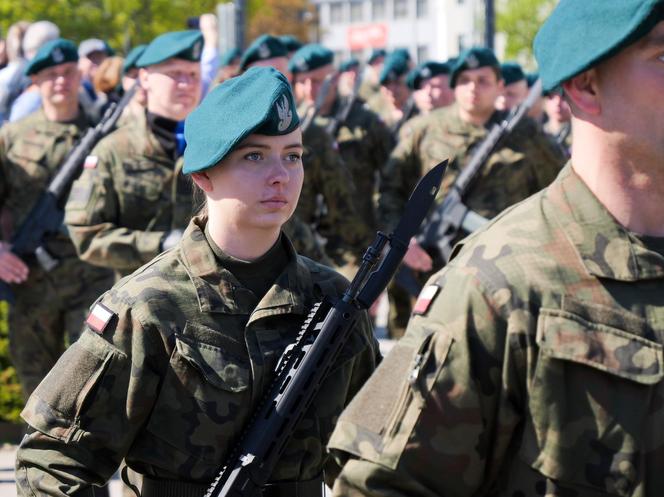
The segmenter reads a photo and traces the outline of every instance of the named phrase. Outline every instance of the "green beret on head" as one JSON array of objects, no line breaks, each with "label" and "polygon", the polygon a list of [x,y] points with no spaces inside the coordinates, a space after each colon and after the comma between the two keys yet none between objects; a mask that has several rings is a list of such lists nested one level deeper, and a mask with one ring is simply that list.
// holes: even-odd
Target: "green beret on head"
[{"label": "green beret on head", "polygon": [[505,86],[524,80],[526,80],[526,76],[522,68],[518,63],[512,62],[506,62],[501,65],[501,72],[504,82]]},{"label": "green beret on head", "polygon": [[176,58],[196,62],[200,61],[203,47],[203,37],[201,32],[197,30],[189,30],[185,31],[173,32],[166,33],[155,38],[146,48],[134,65],[139,68],[159,64],[171,58]]},{"label": "green beret on head", "polygon": [[233,47],[225,52],[220,58],[220,67],[225,67],[230,65],[237,59],[241,58],[242,53],[237,47]]},{"label": "green beret on head", "polygon": [[255,40],[245,51],[240,62],[240,70],[243,71],[251,64],[258,61],[279,57],[288,57],[288,50],[287,48],[280,39],[272,35],[262,35]]},{"label": "green beret on head", "polygon": [[333,63],[334,53],[329,49],[319,44],[307,44],[295,52],[289,61],[288,66],[289,71],[294,74],[311,71]]},{"label": "green beret on head", "polygon": [[420,89],[424,81],[433,77],[444,74],[446,75],[450,73],[450,67],[445,63],[431,61],[427,61],[418,65],[418,66],[409,72],[406,81],[408,87],[414,90]]},{"label": "green beret on head", "polygon": [[125,59],[123,63],[122,70],[123,75],[127,73],[130,70],[136,67],[136,63],[147,47],[144,43],[143,45],[139,45],[130,50]]},{"label": "green beret on head", "polygon": [[227,80],[212,90],[195,110],[186,118],[184,134],[187,145],[184,153],[184,173],[188,174],[205,170],[216,165],[250,134],[258,134],[272,136],[289,134],[297,129],[300,123],[290,85],[285,76],[274,68],[268,67],[253,67],[241,75]]},{"label": "green beret on head", "polygon": [[77,62],[79,58],[76,45],[71,41],[60,38],[58,38],[43,45],[37,52],[32,60],[28,64],[25,69],[25,74],[29,76],[37,73],[44,69],[69,62]]},{"label": "green beret on head", "polygon": [[534,40],[534,51],[540,70],[544,91],[552,90],[571,78],[603,61],[644,36],[660,21],[664,20],[664,0],[561,0],[549,17],[541,27]]},{"label": "green beret on head", "polygon": [[394,55],[400,56],[404,58],[408,61],[412,60],[410,54],[408,50],[404,48],[398,48],[400,49],[396,49],[391,53]]},{"label": "green beret on head", "polygon": [[500,73],[500,64],[493,51],[490,49],[482,47],[473,47],[462,52],[457,59],[452,69],[450,77],[450,85],[453,89],[456,85],[456,80],[460,73],[466,70],[484,67],[495,67]]},{"label": "green beret on head", "polygon": [[367,63],[371,65],[375,62],[380,58],[388,56],[387,55],[387,53],[385,49],[379,48],[381,49],[373,49],[368,59]]},{"label": "green beret on head", "polygon": [[539,73],[534,72],[536,73],[527,73],[526,75],[526,79],[528,86],[528,88],[532,88],[539,78],[540,78]]},{"label": "green beret on head", "polygon": [[304,44],[300,41],[293,35],[283,35],[279,36],[279,40],[284,44],[289,52],[294,52],[302,48]]},{"label": "green beret on head", "polygon": [[353,57],[347,60],[346,60],[339,65],[339,72],[346,72],[359,67],[360,64],[358,59]]},{"label": "green beret on head", "polygon": [[398,81],[400,77],[408,73],[409,70],[408,59],[404,58],[402,54],[398,52],[394,52],[387,56],[379,76],[379,83],[382,85],[392,82]]}]

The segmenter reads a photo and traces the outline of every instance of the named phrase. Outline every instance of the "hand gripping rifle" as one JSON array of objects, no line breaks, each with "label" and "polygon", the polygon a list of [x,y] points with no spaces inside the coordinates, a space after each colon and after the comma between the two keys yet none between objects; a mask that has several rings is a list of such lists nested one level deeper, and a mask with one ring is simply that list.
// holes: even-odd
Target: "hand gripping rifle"
[{"label": "hand gripping rifle", "polygon": [[[449,260],[454,244],[461,232],[471,233],[488,223],[487,219],[469,209],[464,202],[464,198],[492,154],[523,118],[541,95],[542,82],[538,80],[532,87],[526,100],[508,114],[504,120],[493,125],[488,134],[475,151],[466,167],[461,171],[442,202],[436,206],[421,232],[416,238],[421,247],[431,255],[434,261],[434,267],[441,267]],[[397,275],[396,281],[413,296],[418,296],[421,286],[410,268],[402,266]]]},{"label": "hand gripping rifle", "polygon": [[[53,270],[58,264],[58,260],[48,253],[44,245],[44,238],[48,235],[61,231],[64,218],[64,205],[74,182],[81,173],[85,159],[97,143],[106,135],[112,131],[122,112],[133,96],[136,90],[137,83],[127,92],[117,104],[111,104],[98,124],[94,127],[89,128],[85,134],[67,156],[62,165],[47,187],[46,191],[42,193],[23,223],[19,227],[11,240],[11,251],[19,257],[23,257],[33,254],[41,266],[47,271]],[[0,301],[12,301],[12,293],[9,285],[0,280]]]},{"label": "hand gripping rifle", "polygon": [[[356,321],[361,311],[366,310],[382,292],[395,272],[407,249],[410,238],[415,234],[437,195],[447,160],[434,168],[421,179],[412,194],[398,225],[392,234],[387,236],[380,232],[363,257],[363,262],[352,282],[341,299],[333,303],[326,297],[311,310],[294,344],[288,347],[282,356],[275,379],[219,475],[209,488],[205,497],[253,497],[267,483],[286,445],[300,420],[310,406],[320,386],[326,378],[353,330]],[[378,268],[374,270],[384,248],[390,244]]]}]

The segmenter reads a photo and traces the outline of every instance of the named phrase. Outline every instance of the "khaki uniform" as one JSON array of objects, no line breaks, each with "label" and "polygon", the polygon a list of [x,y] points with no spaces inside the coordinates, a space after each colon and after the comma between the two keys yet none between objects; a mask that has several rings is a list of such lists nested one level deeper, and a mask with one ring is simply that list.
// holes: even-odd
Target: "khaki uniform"
[{"label": "khaki uniform", "polygon": [[[388,129],[376,114],[370,110],[363,102],[356,100],[353,104],[346,120],[338,125],[338,130],[335,137],[342,159],[350,171],[356,191],[355,206],[363,222],[374,232],[376,228],[376,196],[378,179],[386,163],[393,145],[393,139]],[[338,98],[329,116],[318,116],[318,121],[323,128],[329,125],[332,118],[340,112],[340,106],[345,106],[345,102]]]},{"label": "khaki uniform", "polygon": [[[118,284],[99,301],[113,316],[99,333],[89,328],[66,354],[32,396],[21,416],[36,430],[24,439],[17,455],[17,477],[19,496],[43,493],[55,496],[70,495],[92,483],[100,484],[110,478],[124,457],[128,466],[151,482],[169,480],[198,484],[209,483],[216,476],[260,398],[273,379],[277,361],[287,345],[293,342],[312,305],[325,294],[340,296],[348,283],[333,271],[295,254],[286,238],[288,263],[261,301],[227,270],[221,267],[203,231],[204,220],[195,217],[178,245]],[[326,453],[325,444],[343,407],[375,369],[379,352],[365,313],[309,411],[305,414],[273,474],[273,481],[313,480],[326,468],[329,485],[338,470]]]},{"label": "khaki uniform", "polygon": [[[505,212],[485,230],[465,240],[448,267],[429,281],[439,289],[431,304],[411,320],[406,335],[343,414],[329,444],[341,461],[348,461],[335,487],[335,496],[499,496],[640,497],[660,495],[664,486],[664,402],[664,299],[664,239],[639,238],[624,230],[569,166],[548,189]],[[372,416],[363,416],[363,409],[372,409]]]},{"label": "khaki uniform", "polygon": [[193,214],[193,206],[191,180],[181,174],[182,162],[166,152],[143,118],[120,128],[103,140],[95,147],[81,176],[74,185],[66,210],[65,221],[81,259],[91,264],[114,269],[118,278],[128,274],[159,254],[162,237],[172,229],[184,229]]},{"label": "khaki uniform", "polygon": [[[303,156],[304,174],[304,182],[295,215],[304,222],[315,225],[316,231],[326,239],[325,251],[337,266],[342,266],[360,256],[370,237],[370,231],[358,215],[355,206],[356,192],[350,173],[341,159],[336,144],[319,124],[313,123],[303,134],[304,152]],[[319,214],[321,204],[323,204],[326,212]]]},{"label": "khaki uniform", "polygon": [[[79,260],[74,247],[63,229],[61,233],[49,236],[45,241],[45,247],[60,263],[50,272],[44,271],[33,256],[24,260],[29,268],[29,279],[21,285],[11,285],[16,302],[11,307],[9,324],[10,352],[26,397],[30,394],[55,363],[64,350],[66,341],[73,343],[80,333],[81,324],[90,304],[112,284],[112,276],[109,271],[93,267]],[[89,124],[81,112],[73,123],[50,122],[41,109],[23,120],[4,126],[0,132],[0,209],[2,213],[2,239],[8,241],[24,221],[70,151],[85,132]]]}]

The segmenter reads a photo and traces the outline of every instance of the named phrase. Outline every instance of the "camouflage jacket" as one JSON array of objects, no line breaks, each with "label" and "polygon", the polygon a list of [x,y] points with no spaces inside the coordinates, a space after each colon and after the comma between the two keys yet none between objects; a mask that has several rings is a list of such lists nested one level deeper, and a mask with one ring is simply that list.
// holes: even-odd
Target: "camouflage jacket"
[{"label": "camouflage jacket", "polygon": [[[303,160],[305,177],[301,193],[295,213],[303,222],[316,225],[316,230],[327,239],[326,252],[338,265],[342,265],[345,258],[352,254],[360,255],[372,233],[359,216],[355,207],[356,190],[353,184],[351,175],[339,154],[336,144],[319,124],[314,123],[304,132],[303,139],[304,149]],[[320,213],[321,201],[326,212]]]},{"label": "camouflage jacket", "polygon": [[[89,485],[107,482],[123,459],[132,470],[152,478],[196,482],[212,482],[265,389],[270,385],[279,356],[294,339],[312,305],[325,294],[340,296],[348,282],[331,270],[295,254],[288,242],[289,263],[261,301],[220,265],[203,232],[205,220],[193,218],[180,243],[117,284],[95,304],[82,337],[69,348],[29,400],[21,416],[35,430],[23,440],[17,455],[17,481],[20,495],[72,495]],[[326,453],[325,444],[342,409],[374,369],[379,357],[368,318],[364,313],[332,372],[296,431],[272,477],[273,481],[313,479],[325,468],[332,479],[338,470]]]},{"label": "camouflage jacket", "polygon": [[150,260],[159,253],[161,240],[165,233],[173,229],[184,229],[193,213],[191,183],[181,173],[182,159],[175,160],[167,154],[143,118],[118,129],[99,143],[88,158],[83,173],[74,185],[66,209],[65,221],[73,241],[82,259],[94,265],[113,268],[118,275],[126,275]]},{"label": "camouflage jacket", "polygon": [[[496,111],[485,127],[476,126],[460,120],[457,104],[452,106],[434,110],[425,116],[419,116],[410,120],[402,127],[397,145],[390,156],[381,185],[378,211],[380,224],[383,229],[389,229],[395,225],[414,186],[420,177],[444,159],[450,159],[447,173],[443,181],[440,196],[443,197],[453,183],[460,170],[466,165],[474,149],[486,136],[489,128],[504,115]],[[465,200],[468,207],[485,217],[492,218],[507,207],[520,201],[548,185],[555,177],[565,160],[552,145],[532,120],[524,118],[487,162]]]},{"label": "camouflage jacket", "polygon": [[[48,120],[41,107],[38,111],[19,121],[3,126],[0,132],[0,211],[2,211],[0,226],[0,239],[8,240],[26,219],[28,215],[57,172],[67,155],[89,127],[90,123],[81,110],[75,121],[68,123],[53,122]],[[76,252],[64,229],[60,233],[47,236],[46,246],[51,254],[60,258],[77,258]],[[36,267],[36,261],[29,260],[30,265]]]},{"label": "camouflage jacket", "polygon": [[[389,130],[376,114],[370,110],[362,101],[356,100],[353,104],[345,122],[338,124],[338,130],[335,137],[342,159],[350,171],[356,191],[355,206],[363,222],[374,231],[376,227],[375,202],[378,178],[386,163],[393,145],[393,140]],[[317,120],[322,127],[327,127],[335,116],[341,111],[339,107],[347,103],[338,99],[329,116],[319,116]]]},{"label": "camouflage jacket", "polygon": [[404,339],[394,348],[342,416],[330,441],[333,452],[346,464],[335,489],[338,496],[489,496],[642,497],[660,495],[664,486],[664,354],[664,240],[635,236],[620,226],[576,174],[567,166],[549,188],[505,212],[485,229],[466,239],[457,255],[444,270],[433,276],[420,298]]}]

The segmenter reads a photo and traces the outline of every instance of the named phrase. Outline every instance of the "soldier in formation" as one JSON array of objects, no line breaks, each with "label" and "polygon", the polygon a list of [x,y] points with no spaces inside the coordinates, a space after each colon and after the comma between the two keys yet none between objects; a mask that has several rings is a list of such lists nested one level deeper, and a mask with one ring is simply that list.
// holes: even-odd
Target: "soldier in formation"
[{"label": "soldier in formation", "polygon": [[[304,177],[302,133],[289,82],[273,68],[253,68],[215,88],[186,120],[185,172],[204,193],[205,204],[199,216],[192,218],[180,242],[107,292],[93,307],[82,336],[63,356],[49,376],[34,393],[22,414],[31,430],[22,442],[17,455],[18,495],[93,495],[91,486],[105,483],[113,474],[123,457],[132,470],[143,475],[140,496],[203,495],[223,464],[266,387],[274,379],[276,363],[286,346],[293,342],[312,305],[324,296],[340,297],[348,282],[330,269],[297,254],[281,228],[295,210]],[[330,486],[339,471],[324,446],[342,409],[374,370],[379,354],[366,313],[356,323],[352,339],[345,346],[331,376],[324,383],[313,405],[301,420],[265,490],[268,495],[323,497],[323,480]],[[228,121],[226,111],[238,118]]]},{"label": "soldier in formation", "polygon": [[664,89],[664,3],[660,0],[562,0],[537,34],[535,48],[545,91],[561,88],[571,107],[574,137],[571,160],[549,187],[503,213],[489,226],[459,244],[448,267],[432,277],[420,296],[405,336],[342,415],[329,445],[344,468],[334,487],[335,496],[509,496],[640,497],[660,495],[664,486],[664,407],[664,373],[662,355],[664,340],[664,231],[660,204],[664,191],[664,129],[661,94]]},{"label": "soldier in formation", "polygon": [[109,270],[93,267],[78,258],[75,248],[65,230],[44,239],[44,248],[57,263],[54,269],[47,272],[34,257],[23,261],[11,252],[9,243],[45,190],[66,156],[91,124],[78,102],[80,76],[77,66],[78,57],[76,46],[71,42],[60,38],[44,44],[26,67],[26,73],[39,90],[42,103],[42,108],[23,120],[3,126],[0,135],[0,280],[10,285],[15,301],[10,307],[9,334],[11,356],[26,399],[46,375],[62,353],[66,343],[73,343],[80,333],[81,325],[90,305],[112,282]]}]

